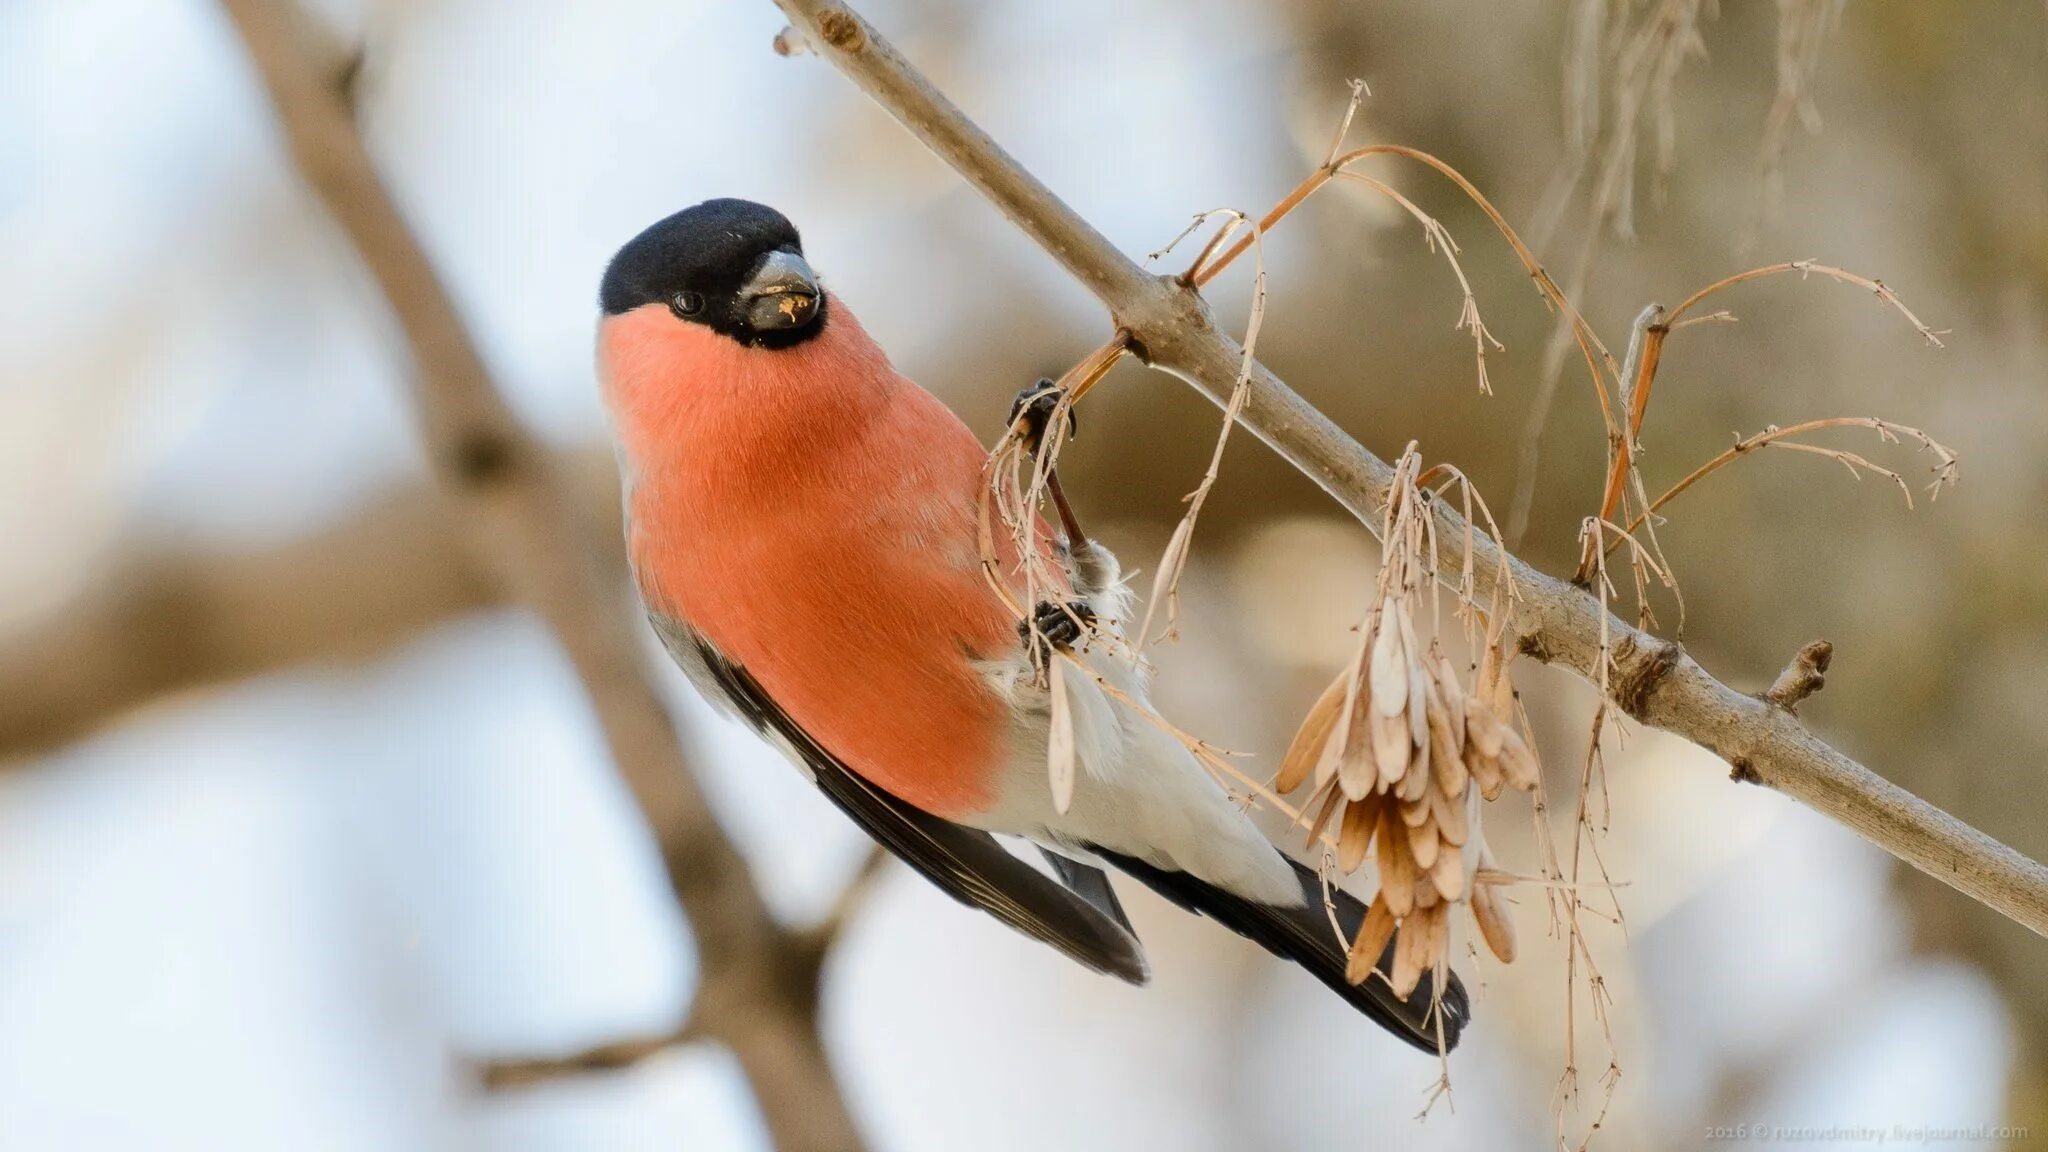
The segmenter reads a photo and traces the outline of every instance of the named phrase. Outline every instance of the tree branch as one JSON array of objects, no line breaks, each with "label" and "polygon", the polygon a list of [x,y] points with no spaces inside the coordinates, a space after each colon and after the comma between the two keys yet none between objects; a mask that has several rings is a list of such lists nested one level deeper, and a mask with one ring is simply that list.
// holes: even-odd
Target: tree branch
[{"label": "tree branch", "polygon": [[1815,640],[1803,646],[1762,697],[1773,705],[1795,714],[1800,703],[1823,688],[1833,654],[1833,645],[1825,640]]},{"label": "tree branch", "polygon": [[[130,710],[155,700],[313,662],[351,662],[376,658],[443,620],[507,604],[504,587],[471,550],[458,543],[459,519],[447,495],[433,485],[394,486],[330,528],[280,546],[212,552],[130,543],[69,602],[0,638],[0,768],[32,763],[37,755],[82,738]],[[619,523],[617,467],[609,450],[593,449],[563,455],[561,470],[582,535],[610,545],[603,562],[611,572],[623,571],[624,556],[609,528]]]},{"label": "tree branch", "polygon": [[[2048,934],[2048,869],[1879,777],[1807,731],[1792,714],[1720,683],[1684,652],[1605,614],[1593,597],[1510,556],[1507,563],[1519,593],[1514,622],[1522,651],[1593,679],[1604,633],[1625,667],[1608,681],[1630,687],[1630,699],[1616,701],[1638,720],[1676,733],[1749,770],[1756,779],[1834,817],[1880,847],[2039,933]],[[1221,406],[1239,377],[1239,345],[1216,327],[1202,298],[1174,279],[1147,274],[999,147],[848,6],[834,0],[774,0],[815,49],[976,187],[1100,300],[1142,359],[1191,383]],[[1376,527],[1394,472],[1262,366],[1254,365],[1240,421],[1370,528]],[[1474,533],[1474,570],[1482,602],[1494,592],[1499,549],[1484,533]],[[1440,540],[1463,541],[1463,524],[1446,509]]]},{"label": "tree branch", "polygon": [[816,924],[803,932],[798,940],[798,947],[812,965],[820,965],[849,925],[866,906],[882,876],[887,874],[892,858],[887,850],[876,844],[870,849],[860,865],[849,878],[833,904]]},{"label": "tree branch", "polygon": [[[479,1075],[488,1089],[512,1088],[563,1077],[629,1068],[673,1049],[705,1038],[701,1007],[693,1011],[682,1025],[668,1034],[610,1043],[560,1057],[493,1061],[483,1065]],[[854,871],[833,904],[815,925],[792,934],[778,956],[793,988],[816,988],[822,965],[845,930],[872,893],[878,879],[887,872],[892,857],[877,844]]]},{"label": "tree branch", "polygon": [[486,1090],[506,1091],[576,1076],[618,1071],[634,1067],[654,1057],[701,1038],[692,1020],[671,1034],[616,1042],[562,1057],[494,1061],[484,1064],[479,1071],[479,1077]]},{"label": "tree branch", "polygon": [[668,878],[691,924],[704,976],[692,1012],[704,1032],[731,1045],[755,1090],[772,1136],[783,1150],[844,1150],[860,1143],[815,1029],[815,980],[797,987],[780,963],[790,937],[773,918],[685,763],[680,741],[659,698],[639,636],[643,624],[617,585],[602,578],[593,546],[570,510],[550,455],[518,422],[496,387],[447,292],[380,179],[342,91],[303,35],[294,6],[269,0],[223,0],[274,106],[299,171],[361,256],[403,331],[413,362],[412,395],[431,465],[456,510],[466,543],[511,597],[545,618],[586,686],[614,759],[659,843]]}]

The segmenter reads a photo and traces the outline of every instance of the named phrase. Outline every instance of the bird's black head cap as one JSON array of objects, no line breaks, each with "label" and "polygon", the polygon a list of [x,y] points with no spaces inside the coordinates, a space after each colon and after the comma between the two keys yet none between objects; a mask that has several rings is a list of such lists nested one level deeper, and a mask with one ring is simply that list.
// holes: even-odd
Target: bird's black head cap
[{"label": "bird's black head cap", "polygon": [[799,234],[785,216],[766,206],[740,199],[713,199],[676,213],[647,228],[618,251],[607,267],[599,299],[605,315],[619,315],[649,304],[662,304],[681,322],[700,324],[748,346],[785,348],[817,336],[825,324],[826,299],[803,255]]}]

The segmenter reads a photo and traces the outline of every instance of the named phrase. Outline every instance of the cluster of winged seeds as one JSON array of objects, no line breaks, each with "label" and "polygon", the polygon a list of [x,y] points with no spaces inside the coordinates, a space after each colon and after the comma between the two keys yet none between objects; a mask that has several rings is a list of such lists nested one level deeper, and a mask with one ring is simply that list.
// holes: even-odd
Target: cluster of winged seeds
[{"label": "cluster of winged seeds", "polygon": [[1344,873],[1354,872],[1372,855],[1381,884],[1351,948],[1348,977],[1356,984],[1370,976],[1390,940],[1397,940],[1390,979],[1397,995],[1409,996],[1425,971],[1439,970],[1448,963],[1451,907],[1466,903],[1491,951],[1505,963],[1515,952],[1512,926],[1493,887],[1494,865],[1482,832],[1480,799],[1493,800],[1508,786],[1532,792],[1540,782],[1538,761],[1516,724],[1517,711],[1508,666],[1515,652],[1505,635],[1487,635],[1468,691],[1435,640],[1419,642],[1412,615],[1434,577],[1428,504],[1411,482],[1395,485],[1385,533],[1386,558],[1356,658],[1336,677],[1303,719],[1274,784],[1284,795],[1313,780],[1311,845],[1337,820],[1337,864]]}]

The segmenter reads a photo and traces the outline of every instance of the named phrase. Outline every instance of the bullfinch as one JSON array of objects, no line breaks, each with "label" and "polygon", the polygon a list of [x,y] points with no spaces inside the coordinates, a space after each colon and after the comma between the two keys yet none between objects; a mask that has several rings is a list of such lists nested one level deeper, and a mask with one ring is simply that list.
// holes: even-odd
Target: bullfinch
[{"label": "bullfinch", "polygon": [[[1326,893],[1317,874],[1280,853],[1181,742],[1133,711],[1147,706],[1143,667],[1086,638],[1118,635],[1131,610],[1115,558],[1096,542],[1043,532],[1067,583],[1033,606],[1038,644],[1056,643],[1095,674],[1066,676],[1077,771],[1063,811],[1047,781],[1052,702],[1031,627],[992,585],[982,563],[979,511],[988,455],[969,429],[935,396],[899,374],[844,301],[821,285],[789,220],[748,200],[715,199],[675,213],[632,238],[612,259],[602,281],[597,367],[619,445],[631,566],[655,633],[702,694],[777,745],[855,824],[945,892],[1098,971],[1142,985],[1148,961],[1103,867],[1118,869],[1182,907],[1209,916],[1303,968],[1402,1041],[1431,1052],[1456,1043],[1470,1007],[1454,974],[1439,995],[1428,978],[1404,1001],[1380,974],[1349,984],[1343,940],[1356,936],[1364,909],[1341,889]],[[1044,871],[1006,849],[996,833],[1036,844],[1048,864]]]}]

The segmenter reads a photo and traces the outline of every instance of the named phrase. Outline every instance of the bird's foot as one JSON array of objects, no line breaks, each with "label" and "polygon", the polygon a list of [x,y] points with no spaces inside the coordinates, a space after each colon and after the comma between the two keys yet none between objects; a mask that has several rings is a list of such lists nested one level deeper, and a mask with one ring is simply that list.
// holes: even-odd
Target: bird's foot
[{"label": "bird's foot", "polygon": [[[1065,393],[1049,378],[1042,378],[1034,384],[1022,390],[1013,401],[1008,422],[1014,425],[1022,417],[1025,421],[1023,435],[1024,443],[1029,450],[1035,453],[1042,442],[1048,422]],[[1078,428],[1076,418],[1071,411],[1067,415],[1067,430],[1070,438]]]},{"label": "bird's foot", "polygon": [[1068,649],[1078,642],[1097,618],[1094,611],[1085,601],[1072,601],[1063,605],[1048,601],[1042,601],[1037,604],[1030,620],[1018,623],[1020,639],[1028,649],[1037,649],[1032,640],[1034,631],[1055,649]]}]

